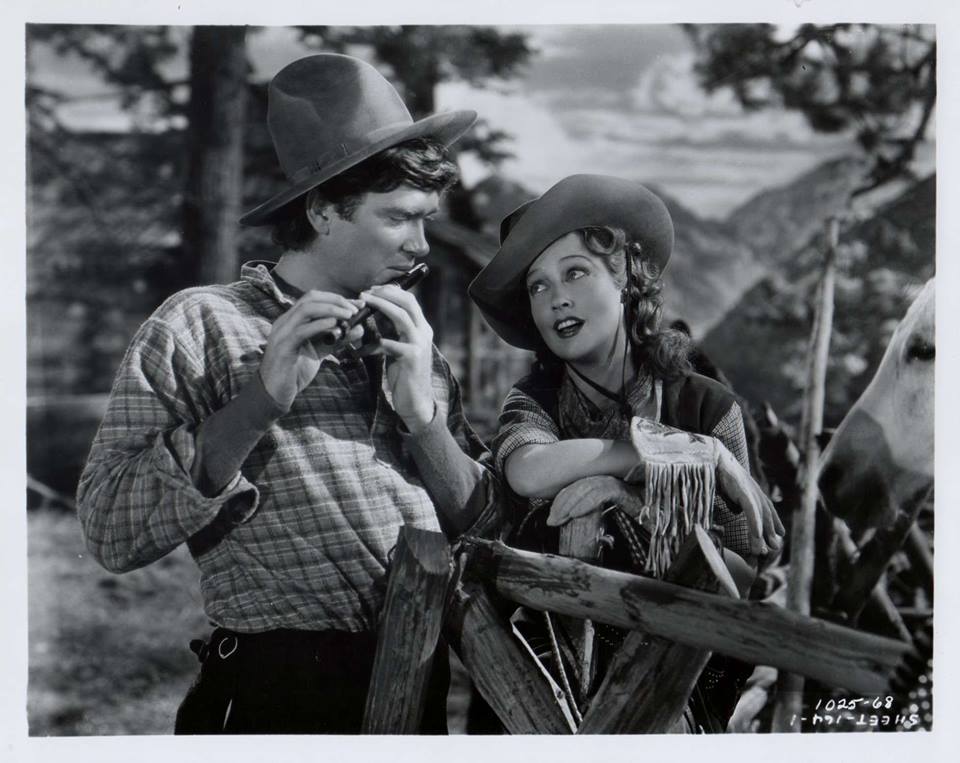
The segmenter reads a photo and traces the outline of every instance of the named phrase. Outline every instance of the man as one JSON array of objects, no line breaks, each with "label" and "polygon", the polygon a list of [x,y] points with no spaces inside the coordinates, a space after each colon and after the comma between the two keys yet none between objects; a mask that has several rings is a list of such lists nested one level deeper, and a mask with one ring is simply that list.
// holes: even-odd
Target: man
[{"label": "man", "polygon": [[[273,226],[273,238],[284,250],[277,264],[247,264],[236,284],[189,289],[170,298],[141,326],[122,363],[78,490],[79,511],[89,549],[106,568],[119,572],[149,564],[185,541],[198,564],[206,614],[218,626],[207,643],[196,647],[203,664],[200,675],[177,714],[178,733],[354,733],[360,729],[389,557],[401,524],[456,534],[496,524],[496,493],[491,473],[477,462],[488,454],[463,417],[459,386],[431,341],[432,332],[413,296],[389,283],[428,253],[423,222],[437,211],[439,195],[456,179],[456,166],[445,158],[445,148],[473,124],[474,112],[441,113],[414,123],[394,89],[371,66],[345,55],[316,55],[294,62],[276,75],[269,88],[269,128],[289,187],[241,218],[242,224]],[[377,337],[360,352],[329,354],[318,337],[343,325],[362,305],[372,306],[393,329],[394,338]],[[438,658],[423,731],[445,731],[445,662]],[[351,329],[345,339],[358,346],[364,339],[363,325]]]}]

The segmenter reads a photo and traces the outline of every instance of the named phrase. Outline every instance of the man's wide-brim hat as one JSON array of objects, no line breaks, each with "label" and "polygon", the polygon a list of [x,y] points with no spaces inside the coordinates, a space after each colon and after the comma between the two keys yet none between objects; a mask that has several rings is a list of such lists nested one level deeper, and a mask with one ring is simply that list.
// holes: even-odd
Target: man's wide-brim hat
[{"label": "man's wide-brim hat", "polygon": [[242,224],[255,226],[273,223],[283,207],[314,188],[385,149],[411,139],[428,138],[449,146],[477,120],[475,111],[455,111],[438,113],[415,122],[394,87],[372,66],[356,58],[338,54],[319,54],[295,61],[280,71],[270,83],[268,91],[268,126],[281,167],[290,185],[286,189],[247,213],[239,220]]},{"label": "man's wide-brim hat", "polygon": [[509,344],[523,349],[536,350],[544,346],[531,316],[525,284],[527,270],[542,252],[558,239],[577,230],[594,227],[610,227],[624,230],[628,240],[641,244],[641,259],[656,265],[662,273],[673,249],[674,233],[672,221],[665,204],[656,194],[638,183],[610,176],[581,174],[568,177],[560,181],[540,197],[521,206],[502,221],[500,230],[501,248],[469,286],[469,293],[494,331]]}]

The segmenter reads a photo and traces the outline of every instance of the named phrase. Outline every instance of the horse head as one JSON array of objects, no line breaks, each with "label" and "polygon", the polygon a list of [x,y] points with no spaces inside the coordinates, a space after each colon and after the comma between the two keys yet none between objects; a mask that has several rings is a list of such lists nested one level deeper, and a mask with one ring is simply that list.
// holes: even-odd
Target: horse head
[{"label": "horse head", "polygon": [[928,490],[934,480],[934,426],[935,290],[932,278],[920,291],[892,336],[874,378],[841,423],[822,456],[819,474],[819,484],[825,503],[832,513],[844,519],[857,538],[871,528],[886,526],[891,522],[900,508]]}]

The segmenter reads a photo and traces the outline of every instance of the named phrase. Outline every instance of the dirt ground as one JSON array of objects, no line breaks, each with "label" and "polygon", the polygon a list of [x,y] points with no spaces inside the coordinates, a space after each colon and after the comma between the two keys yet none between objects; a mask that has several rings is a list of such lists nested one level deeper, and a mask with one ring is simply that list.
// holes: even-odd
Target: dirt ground
[{"label": "dirt ground", "polygon": [[[149,567],[117,576],[103,570],[86,552],[77,519],[69,513],[36,510],[28,515],[29,623],[29,682],[27,704],[30,736],[171,734],[176,709],[195,675],[198,663],[188,648],[189,639],[205,636],[211,630],[202,611],[196,566],[183,547]],[[457,663],[453,671],[449,708],[450,733],[462,733],[465,728],[466,678]]]}]

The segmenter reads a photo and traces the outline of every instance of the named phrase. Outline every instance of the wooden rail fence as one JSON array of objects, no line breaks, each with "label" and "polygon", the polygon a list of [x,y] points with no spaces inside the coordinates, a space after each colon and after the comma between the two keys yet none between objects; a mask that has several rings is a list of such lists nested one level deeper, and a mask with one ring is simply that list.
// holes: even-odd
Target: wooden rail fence
[{"label": "wooden rail fence", "polygon": [[[389,576],[386,603],[379,626],[377,654],[366,707],[364,730],[371,733],[416,734],[422,714],[424,694],[433,654],[442,631],[462,661],[475,685],[510,733],[636,733],[668,731],[680,718],[699,674],[713,652],[805,676],[823,684],[865,694],[888,694],[895,676],[912,657],[912,644],[789,611],[770,603],[742,600],[709,536],[698,528],[688,538],[663,581],[606,569],[576,558],[524,551],[482,538],[463,538],[453,549],[443,534],[402,527]],[[526,653],[491,597],[493,592],[512,602],[545,612],[607,624],[630,630],[580,721],[561,692]]]}]

